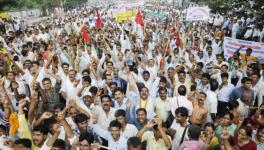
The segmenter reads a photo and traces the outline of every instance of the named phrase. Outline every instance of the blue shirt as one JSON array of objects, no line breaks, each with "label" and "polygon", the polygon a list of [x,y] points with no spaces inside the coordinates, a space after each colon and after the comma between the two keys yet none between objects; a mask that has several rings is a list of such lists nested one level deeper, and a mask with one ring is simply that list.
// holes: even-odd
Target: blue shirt
[{"label": "blue shirt", "polygon": [[[230,96],[230,100],[237,100],[237,99],[241,98],[241,97],[243,93],[246,89],[241,86],[239,87],[234,89]],[[254,93],[254,91],[250,89],[249,90],[253,95]]]}]

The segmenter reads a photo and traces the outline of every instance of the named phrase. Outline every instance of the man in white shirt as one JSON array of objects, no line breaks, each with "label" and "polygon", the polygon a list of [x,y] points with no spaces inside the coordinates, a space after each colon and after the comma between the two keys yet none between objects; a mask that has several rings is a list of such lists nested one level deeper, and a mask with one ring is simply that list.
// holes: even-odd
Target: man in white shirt
[{"label": "man in white shirt", "polygon": [[232,92],[234,89],[234,85],[230,83],[228,83],[229,74],[227,73],[222,73],[221,75],[222,83],[219,88],[219,90],[217,94],[218,101],[217,112],[221,114],[222,113],[226,111],[228,111],[228,103],[230,100],[230,96]]},{"label": "man in white shirt", "polygon": [[95,117],[97,117],[97,120],[98,124],[102,127],[100,128],[107,129],[111,121],[115,120],[115,115],[116,109],[112,108],[111,105],[112,100],[111,99],[109,95],[105,95],[101,97],[101,99],[102,107],[98,107],[95,111]]},{"label": "man in white shirt", "polygon": [[185,135],[183,130],[187,130],[188,126],[189,123],[187,122],[188,116],[188,110],[184,107],[180,107],[175,110],[175,119],[172,124],[170,128],[173,132],[172,131],[172,136],[174,137],[172,141],[172,148],[173,150],[177,150],[182,142],[185,140],[188,140],[188,136],[187,131],[185,131]]},{"label": "man in white shirt", "polygon": [[170,98],[168,98],[167,93],[167,89],[164,87],[160,87],[158,93],[159,91],[159,96],[157,100],[155,102],[155,112],[159,118],[160,118],[165,122],[167,119],[169,115],[167,109],[165,108],[167,108],[169,104]]},{"label": "man in white shirt", "polygon": [[135,125],[131,124],[128,124],[126,121],[126,114],[125,110],[121,109],[120,109],[116,111],[115,115],[116,119],[121,125],[121,136],[127,139],[129,139],[131,137],[136,136],[136,135],[138,131],[138,130]]},{"label": "man in white shirt", "polygon": [[101,137],[107,140],[108,142],[108,147],[112,149],[119,150],[127,150],[127,139],[122,136],[121,135],[121,125],[118,121],[114,120],[110,122],[109,126],[109,130],[103,129],[97,124],[95,124],[93,125],[93,129],[94,133],[95,133]]},{"label": "man in white shirt", "polygon": [[190,91],[191,83],[191,79],[188,74],[185,73],[185,71],[179,71],[179,72],[175,74],[174,90],[174,96],[177,96],[178,94],[178,87],[182,85],[184,85],[185,86],[187,91],[186,93],[188,93]]},{"label": "man in white shirt", "polygon": [[201,79],[199,83],[198,81],[197,89],[198,91],[206,93],[210,88],[209,82],[210,78],[210,75],[207,73],[203,73]]},{"label": "man in white shirt", "polygon": [[207,122],[214,122],[216,118],[217,108],[217,103],[218,105],[217,98],[217,94],[215,93],[218,88],[219,85],[217,81],[215,80],[211,80],[210,83],[210,91],[209,89],[206,93],[207,97],[206,95],[206,105],[208,109]]},{"label": "man in white shirt", "polygon": [[173,114],[174,117],[175,115],[175,110],[180,107],[184,107],[188,109],[189,115],[190,116],[192,114],[193,108],[192,102],[188,100],[186,96],[187,92],[186,87],[184,85],[180,85],[182,86],[179,86],[178,91],[179,95],[175,97],[170,100],[169,105],[167,109]]}]

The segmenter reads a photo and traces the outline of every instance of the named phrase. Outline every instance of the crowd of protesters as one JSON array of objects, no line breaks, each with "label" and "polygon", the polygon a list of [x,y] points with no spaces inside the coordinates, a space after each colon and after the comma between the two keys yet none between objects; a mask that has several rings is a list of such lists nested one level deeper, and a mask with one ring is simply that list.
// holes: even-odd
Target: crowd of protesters
[{"label": "crowd of protesters", "polygon": [[[162,4],[157,5],[151,4],[153,8],[147,8],[142,11],[138,10],[136,17],[128,21],[116,22],[114,7],[97,8],[86,6],[66,11],[61,18],[52,18],[34,25],[28,26],[18,19],[0,19],[0,148],[4,150],[89,150],[94,149],[131,150],[190,150],[264,150],[264,107],[263,103],[264,91],[264,66],[260,59],[252,54],[253,50],[244,44],[230,57],[224,56],[223,41],[225,36],[259,42],[263,42],[263,24],[259,24],[259,20],[251,14],[245,17],[212,13],[210,19],[206,22],[185,22],[185,15],[181,9]],[[165,14],[165,19],[154,17],[148,18],[146,9]]]}]

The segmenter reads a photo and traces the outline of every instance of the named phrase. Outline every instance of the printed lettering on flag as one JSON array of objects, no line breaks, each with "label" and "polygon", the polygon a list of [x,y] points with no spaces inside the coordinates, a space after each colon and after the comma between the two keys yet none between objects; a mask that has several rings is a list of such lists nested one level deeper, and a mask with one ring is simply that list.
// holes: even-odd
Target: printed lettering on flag
[{"label": "printed lettering on flag", "polygon": [[232,57],[234,53],[235,52],[242,46],[244,46],[245,47],[241,49],[240,52],[241,53],[245,54],[247,48],[251,48],[252,50],[252,55],[256,57],[257,57],[260,62],[264,63],[264,43],[248,41],[244,40],[234,39],[229,37],[225,37],[224,40],[224,53],[226,57]]},{"label": "printed lettering on flag", "polygon": [[204,21],[209,20],[210,16],[210,8],[208,7],[189,7],[187,10],[187,15],[186,20],[189,21]]}]

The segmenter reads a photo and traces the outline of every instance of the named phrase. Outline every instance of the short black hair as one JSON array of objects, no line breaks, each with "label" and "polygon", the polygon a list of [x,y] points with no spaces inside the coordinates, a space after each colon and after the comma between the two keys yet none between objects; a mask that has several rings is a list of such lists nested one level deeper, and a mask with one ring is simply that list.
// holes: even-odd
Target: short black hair
[{"label": "short black hair", "polygon": [[186,75],[186,72],[183,70],[181,70],[177,73],[179,74],[177,75],[182,74]]},{"label": "short black hair", "polygon": [[31,65],[35,64],[35,65],[39,66],[39,62],[37,61],[33,61],[32,60]]},{"label": "short black hair", "polygon": [[190,138],[191,139],[198,140],[200,136],[201,132],[201,128],[197,125],[193,124],[191,124],[188,129],[188,134]]},{"label": "short black hair", "polygon": [[[145,86],[144,86],[140,88],[140,93],[143,89],[147,89],[148,92],[150,90]],[[144,84],[143,83],[143,85],[144,85]]]},{"label": "short black hair", "polygon": [[146,74],[150,75],[149,71],[145,70],[143,71],[143,75]]},{"label": "short black hair", "polygon": [[22,145],[27,148],[31,148],[32,147],[32,143],[30,139],[23,138],[19,139],[18,139],[13,143],[17,145]]},{"label": "short black hair", "polygon": [[128,148],[130,147],[135,148],[139,148],[140,147],[141,149],[141,144],[142,146],[140,138],[136,137],[131,137],[127,140],[127,144]]},{"label": "short black hair", "polygon": [[198,62],[197,65],[201,67],[199,68],[203,68],[204,66],[203,62]]},{"label": "short black hair", "polygon": [[77,114],[74,118],[74,121],[76,124],[81,123],[85,121],[88,121],[89,118],[84,114],[82,113]]},{"label": "short black hair", "polygon": [[80,142],[86,140],[89,144],[90,145],[94,142],[94,138],[93,134],[90,133],[86,131],[84,132],[82,132],[79,137],[79,140]]},{"label": "short black hair", "polygon": [[53,124],[57,123],[57,121],[55,117],[53,116],[49,118],[44,120],[44,125],[49,128],[51,128]]},{"label": "short black hair", "polygon": [[90,86],[89,92],[90,92],[95,95],[96,93],[97,95],[98,89],[98,88],[94,86],[92,86],[91,88]]},{"label": "short black hair", "polygon": [[112,122],[111,120],[109,127],[111,128],[112,127],[116,127],[120,129],[121,129],[121,125],[118,121],[114,120]]},{"label": "short black hair", "polygon": [[115,112],[115,116],[116,118],[121,116],[125,117],[126,115],[126,111],[122,109],[120,109]]},{"label": "short black hair", "polygon": [[167,82],[167,81],[166,77],[162,76],[160,78],[160,82],[168,83]]},{"label": "short black hair", "polygon": [[222,67],[226,67],[228,70],[228,65],[224,64],[220,66]]},{"label": "short black hair", "polygon": [[88,69],[84,69],[82,72],[82,74],[86,72],[89,74],[90,74],[90,70]]},{"label": "short black hair", "polygon": [[111,97],[108,95],[102,95],[101,97],[101,101],[105,98],[106,98],[110,101],[112,101]]},{"label": "short black hair", "polygon": [[49,81],[51,84],[51,82],[50,78],[45,77],[45,78],[42,79],[42,83],[46,82],[44,81]]},{"label": "short black hair", "polygon": [[112,85],[118,86],[119,85],[115,82],[111,82],[110,84],[110,88]]},{"label": "short black hair", "polygon": [[210,77],[209,73],[203,73],[202,76],[202,78],[207,78],[209,81]]},{"label": "short black hair", "polygon": [[82,81],[86,81],[90,83],[88,84],[91,84],[91,77],[89,76],[84,76],[83,78],[82,76]]},{"label": "short black hair", "polygon": [[66,145],[65,142],[61,139],[56,139],[53,145],[51,146],[53,147],[60,148],[58,149],[65,150]]},{"label": "short black hair", "polygon": [[124,92],[122,88],[118,87],[117,87],[114,92],[114,94],[119,91],[120,92],[124,94]]},{"label": "short black hair", "polygon": [[65,62],[61,64],[61,68],[62,67],[65,65],[69,67],[69,64]]},{"label": "short black hair", "polygon": [[210,122],[207,122],[204,127],[204,128],[209,127],[211,127],[214,131],[216,127],[215,127],[214,123]]},{"label": "short black hair", "polygon": [[165,91],[167,94],[167,88],[163,87],[159,87],[158,93],[159,92],[160,94],[161,91]]},{"label": "short black hair", "polygon": [[49,132],[47,127],[43,125],[39,125],[34,127],[33,128],[33,132],[39,132],[43,134],[43,135],[47,135],[48,133]]},{"label": "short black hair", "polygon": [[143,111],[146,115],[147,113],[147,112],[145,108],[138,108],[136,111],[136,115],[139,111]]},{"label": "short black hair", "polygon": [[221,73],[221,78],[228,78],[229,76],[229,74],[225,72],[226,73]]},{"label": "short black hair", "polygon": [[244,77],[241,79],[241,83],[243,83],[243,84],[247,82],[252,82],[252,80],[248,77]]},{"label": "short black hair", "polygon": [[219,85],[218,81],[214,79],[211,79],[210,82],[210,87],[211,91],[215,92],[217,89],[218,89]]},{"label": "short black hair", "polygon": [[184,117],[188,117],[188,109],[185,107],[178,107],[175,111],[175,115],[178,114],[179,114]]},{"label": "short black hair", "polygon": [[185,96],[187,91],[186,87],[184,85],[180,85],[178,88],[178,91],[179,95]]}]

